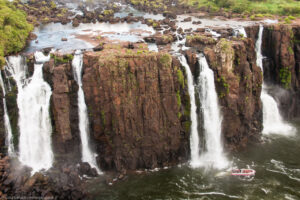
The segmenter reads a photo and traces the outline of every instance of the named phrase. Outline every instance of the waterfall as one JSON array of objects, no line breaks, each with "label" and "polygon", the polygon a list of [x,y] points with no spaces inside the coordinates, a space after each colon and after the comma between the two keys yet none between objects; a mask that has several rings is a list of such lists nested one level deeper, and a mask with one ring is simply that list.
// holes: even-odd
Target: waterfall
[{"label": "waterfall", "polygon": [[92,152],[92,151],[89,146],[89,124],[87,111],[87,107],[85,102],[84,93],[82,87],[82,77],[83,55],[81,51],[79,50],[78,49],[75,53],[74,58],[72,62],[73,72],[74,78],[76,81],[79,87],[78,92],[78,97],[79,119],[79,125],[81,141],[82,151],[82,160],[83,162],[87,162],[91,165],[89,166],[96,168],[97,172],[101,173],[100,169],[97,167],[96,158],[96,154]]},{"label": "waterfall", "polygon": [[34,172],[44,169],[46,170],[52,167],[53,159],[53,154],[51,144],[51,136],[52,130],[49,113],[50,99],[52,94],[50,86],[43,79],[43,71],[42,73],[43,63],[49,60],[51,56],[44,56],[42,52],[36,52],[35,55],[36,64],[34,66],[34,72],[32,77],[27,79],[26,78],[27,67],[21,56],[12,56],[8,58],[7,65],[7,69],[16,82],[18,89],[18,94],[17,101],[19,112],[19,128],[20,132],[19,143],[19,159],[23,164],[32,168]]},{"label": "waterfall", "polygon": [[[261,97],[262,102],[263,106],[263,128],[264,126],[262,133],[265,134],[281,134],[285,135],[294,133],[295,129],[290,125],[283,120],[281,116],[279,111],[278,106],[274,98],[267,93],[267,88],[265,84],[263,82]],[[260,25],[258,38],[256,42],[256,50],[257,60],[256,62],[263,72],[263,62],[262,64],[263,57],[261,51],[262,39],[264,26]]]},{"label": "waterfall", "polygon": [[238,27],[234,29],[234,36],[238,37],[236,36],[241,35],[244,37],[247,37],[247,34],[244,27]]},{"label": "waterfall", "polygon": [[186,59],[182,54],[179,58],[179,59],[181,63],[184,67],[187,75],[188,91],[190,98],[191,109],[190,112],[191,124],[190,143],[191,157],[191,161],[190,163],[192,167],[196,167],[198,166],[200,162],[199,149],[199,139],[198,130],[197,113],[196,109],[197,109],[196,105],[195,94],[195,88],[192,74],[189,66],[187,63]]},{"label": "waterfall", "polygon": [[7,110],[5,95],[6,96],[5,86],[2,78],[2,74],[0,71],[0,83],[3,93],[3,101],[4,119],[4,123],[6,135],[6,144],[8,148],[8,155],[10,156],[14,156],[15,154],[14,146],[13,141],[12,131],[10,121]]},{"label": "waterfall", "polygon": [[220,108],[218,102],[218,98],[215,87],[214,77],[214,73],[209,67],[205,57],[202,53],[199,59],[200,73],[197,86],[199,93],[199,97],[201,104],[201,109],[203,116],[203,126],[206,144],[205,143],[206,151],[202,153],[200,157],[200,161],[199,165],[210,166],[216,168],[225,168],[228,164],[226,157],[223,154],[223,148],[221,134],[222,121],[222,117],[220,113]]}]

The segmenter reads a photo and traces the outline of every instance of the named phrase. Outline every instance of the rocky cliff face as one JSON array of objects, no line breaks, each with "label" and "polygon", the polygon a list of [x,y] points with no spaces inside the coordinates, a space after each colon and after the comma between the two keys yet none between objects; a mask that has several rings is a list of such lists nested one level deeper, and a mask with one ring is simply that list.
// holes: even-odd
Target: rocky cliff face
[{"label": "rocky cliff face", "polygon": [[217,92],[219,96],[219,101],[222,107],[223,119],[222,127],[225,140],[225,145],[231,149],[235,149],[246,145],[249,141],[257,140],[262,129],[262,105],[260,99],[262,81],[262,77],[260,68],[256,66],[256,57],[253,43],[251,39],[243,39],[235,41],[228,41],[222,38],[213,49],[205,49],[205,53],[208,59],[209,64],[215,73],[215,80]]},{"label": "rocky cliff face", "polygon": [[[55,55],[49,62],[44,64],[44,78],[50,85],[52,89],[51,106],[51,115],[53,130],[53,143],[56,154],[55,154],[57,159],[61,159],[80,160],[80,142],[78,122],[79,122],[78,117],[77,94],[78,87],[73,77],[72,68],[72,59],[67,59],[60,55]],[[61,156],[62,155],[68,155],[66,156]]]},{"label": "rocky cliff face", "polygon": [[[98,155],[97,160],[103,170],[114,169],[118,171],[133,169],[161,167],[188,160],[189,156],[189,131],[190,125],[189,112],[190,108],[185,76],[178,60],[165,53],[151,53],[147,51],[120,47],[121,48],[106,48],[100,52],[88,52],[84,53],[83,78],[83,88],[89,116],[90,124],[92,147]],[[228,149],[234,150],[244,146],[250,141],[257,140],[262,127],[262,108],[260,97],[262,82],[262,73],[256,65],[255,44],[259,27],[255,26],[247,28],[248,38],[220,39],[214,42],[210,37],[193,35],[186,42],[193,48],[185,53],[195,78],[200,74],[195,49],[203,52],[215,74],[215,81],[223,116],[222,131],[225,143]],[[78,86],[73,77],[72,68],[72,56],[55,54],[49,62],[44,64],[44,78],[50,85],[53,91],[51,99],[51,116],[53,128],[53,142],[56,160],[75,162],[80,161],[81,153],[78,123],[78,115],[77,96]],[[300,32],[300,28],[283,25],[265,27],[263,40],[264,68],[265,81],[279,86],[269,90],[280,103],[281,111],[290,118],[299,117],[300,111],[299,103]],[[11,81],[12,90],[7,93],[7,105],[12,125],[13,134],[17,136],[17,129],[18,115],[16,100],[17,91],[14,82]],[[30,75],[33,70],[33,58],[29,56],[27,62]],[[0,130],[0,138],[5,138],[4,126]],[[4,139],[0,139],[0,143],[4,145]],[[0,106],[3,110],[2,100]],[[15,143],[17,148],[17,139]]]},{"label": "rocky cliff face", "polygon": [[[217,42],[211,43],[209,45],[204,41],[188,44],[191,46],[199,50],[204,52],[210,67],[214,71],[216,88],[218,94],[223,116],[222,131],[225,142],[225,145],[228,149],[235,150],[241,147],[245,147],[249,141],[257,141],[262,128],[262,105],[260,99],[262,80],[262,76],[260,68],[256,66],[256,55],[253,40],[244,38],[229,40],[223,38]],[[197,77],[199,73],[195,65],[198,65],[191,51],[187,51],[186,54],[188,60],[195,77]],[[200,38],[205,39],[205,37],[199,36],[192,36],[195,38]]]},{"label": "rocky cliff face", "polygon": [[120,171],[124,169],[132,169],[161,167],[187,160],[189,153],[189,133],[184,126],[188,121],[184,114],[189,112],[181,100],[182,94],[185,94],[185,81],[180,69],[180,65],[167,54],[145,53],[147,54],[124,54],[112,51],[106,51],[98,53],[86,53],[84,57],[83,87],[89,112],[91,128],[96,145],[98,156],[98,160],[102,169],[110,169],[114,168]]},{"label": "rocky cliff face", "polygon": [[290,119],[293,118],[300,117],[300,92],[299,88],[300,84],[299,70],[300,56],[300,28],[284,25],[274,25],[265,27],[263,38],[263,55],[267,57],[264,60],[264,70],[265,72],[264,77],[266,82],[277,85],[285,90],[274,90],[272,93],[277,99],[280,103],[281,110],[285,117]]},{"label": "rocky cliff face", "polygon": [[[283,114],[284,118],[291,119],[300,117],[300,93],[299,89],[300,85],[299,69],[300,65],[300,27],[296,26],[280,24],[270,25],[264,26],[263,36],[262,53],[265,57],[263,61],[264,75],[264,80],[267,85],[273,87],[270,87],[269,91],[279,104],[281,113]],[[246,29],[249,36],[254,40],[255,42],[258,36],[258,26],[254,26]]]},{"label": "rocky cliff face", "polygon": [[[98,162],[103,170],[115,169],[119,171],[133,169],[163,167],[188,160],[189,154],[189,98],[184,75],[180,67],[180,63],[168,54],[137,52],[133,50],[114,50],[110,49],[99,52],[88,52],[84,53],[83,76],[83,88],[88,109],[90,124],[92,147],[98,155]],[[50,85],[53,91],[51,102],[51,110],[53,130],[53,142],[56,159],[79,161],[81,156],[78,122],[77,92],[78,86],[73,77],[70,55],[52,55],[52,60],[44,65],[44,78]]]}]

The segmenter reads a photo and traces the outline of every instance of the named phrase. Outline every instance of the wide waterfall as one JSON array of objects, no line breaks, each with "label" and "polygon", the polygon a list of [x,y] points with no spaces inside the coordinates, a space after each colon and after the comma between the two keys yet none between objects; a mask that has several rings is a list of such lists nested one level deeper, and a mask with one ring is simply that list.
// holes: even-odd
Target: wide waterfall
[{"label": "wide waterfall", "polygon": [[5,95],[6,97],[6,92],[4,83],[2,78],[2,74],[0,71],[0,83],[3,93],[3,101],[4,119],[4,123],[6,135],[6,144],[8,148],[8,152],[7,150],[9,156],[14,156],[15,154],[14,146],[13,141],[12,131],[10,121],[7,110],[6,102]]},{"label": "wide waterfall", "polygon": [[197,167],[200,161],[199,150],[199,140],[198,129],[197,114],[197,110],[195,96],[195,87],[192,74],[189,66],[187,63],[186,59],[183,55],[179,57],[179,59],[181,63],[184,67],[187,75],[188,91],[190,98],[191,109],[190,111],[191,125],[190,144],[191,156],[191,160],[190,165],[193,167]]},{"label": "wide waterfall", "polygon": [[197,86],[199,93],[199,97],[201,105],[201,109],[203,117],[203,127],[205,139],[205,151],[201,154],[199,166],[209,166],[215,168],[225,168],[228,164],[226,158],[223,153],[223,148],[221,135],[222,121],[222,117],[220,112],[220,108],[218,102],[218,98],[215,87],[214,77],[214,73],[209,67],[205,56],[201,53],[199,60],[200,74],[198,78],[198,82]]},{"label": "wide waterfall", "polygon": [[84,93],[82,87],[82,73],[83,59],[83,55],[81,51],[77,50],[75,53],[74,59],[73,59],[72,63],[74,79],[75,79],[79,87],[78,92],[78,98],[79,120],[79,125],[81,141],[82,153],[82,161],[84,162],[88,162],[91,166],[92,167],[96,168],[98,173],[101,173],[100,169],[97,167],[96,158],[96,154],[92,152],[92,151],[89,146],[89,124],[87,111],[87,107],[85,102]]},{"label": "wide waterfall", "polygon": [[20,132],[19,143],[19,159],[23,164],[32,168],[34,172],[44,169],[46,170],[52,167],[53,159],[53,154],[51,144],[51,140],[52,128],[49,114],[50,98],[52,94],[50,86],[44,81],[42,67],[43,69],[43,63],[50,59],[50,55],[46,56],[41,52],[36,52],[35,55],[36,64],[34,66],[34,72],[31,78],[26,79],[27,68],[21,56],[12,56],[8,58],[7,69],[16,82],[18,89],[18,94],[17,101],[19,112],[19,128]]},{"label": "wide waterfall", "polygon": [[[267,88],[265,84],[263,82],[261,97],[262,102],[263,106],[263,128],[264,126],[262,133],[265,134],[280,134],[285,135],[292,134],[295,132],[295,128],[290,125],[283,120],[280,114],[277,103],[274,98],[267,93]],[[261,69],[263,72],[263,61],[262,63],[263,57],[261,51],[262,39],[264,26],[260,25],[258,38],[256,42],[256,51],[257,59],[256,63]]]}]

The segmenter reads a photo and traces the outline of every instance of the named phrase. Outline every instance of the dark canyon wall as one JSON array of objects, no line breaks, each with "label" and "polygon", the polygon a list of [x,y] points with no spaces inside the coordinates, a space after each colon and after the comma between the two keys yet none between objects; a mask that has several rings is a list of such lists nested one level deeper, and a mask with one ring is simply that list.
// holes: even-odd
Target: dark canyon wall
[{"label": "dark canyon wall", "polygon": [[[264,75],[265,83],[269,86],[271,86],[269,90],[270,94],[274,97],[279,104],[281,112],[286,119],[294,119],[300,117],[300,79],[299,75],[300,61],[300,27],[298,26],[279,24],[274,25],[265,25],[264,28],[263,34],[262,53],[264,57],[263,61]],[[252,39],[256,41],[258,34],[259,26],[254,27],[247,27],[247,32]]]},{"label": "dark canyon wall", "polygon": [[[184,74],[178,61],[168,54],[160,53],[143,53],[130,50],[109,50],[98,52],[88,52],[84,53],[83,76],[83,85],[90,123],[90,135],[93,149],[98,155],[97,160],[103,170],[115,169],[119,171],[126,169],[137,169],[161,167],[170,165],[185,161],[189,158],[189,98]],[[44,67],[44,78],[51,86],[53,90],[51,101],[52,124],[54,128],[53,142],[56,159],[61,160],[71,160],[75,161],[80,159],[80,141],[78,123],[78,115],[77,96],[78,86],[73,77],[71,63],[67,56],[55,55]]]},{"label": "dark canyon wall", "polygon": [[[124,170],[161,167],[189,160],[190,109],[185,72],[177,59],[165,53],[152,53],[147,51],[122,49],[105,49],[100,52],[84,52],[83,79],[83,88],[89,116],[91,144],[92,148],[98,155],[97,160],[103,170]],[[189,37],[187,44],[193,47],[186,55],[195,79],[199,76],[199,68],[197,58],[197,50],[204,53],[211,68],[214,72],[216,88],[223,116],[222,132],[225,145],[227,149],[234,150],[244,147],[250,142],[259,140],[260,133],[262,129],[262,108],[260,97],[262,82],[262,72],[256,64],[255,42],[257,38],[259,26],[246,28],[249,38],[241,38],[221,39],[216,42],[205,36]],[[289,118],[299,117],[300,112],[299,91],[300,42],[300,28],[285,25],[265,26],[263,41],[264,69],[264,78],[267,84],[275,86],[269,91],[278,100],[282,113]],[[53,133],[52,137],[56,160],[75,162],[80,161],[81,155],[81,144],[79,135],[77,98],[78,86],[73,77],[72,66],[72,56],[55,54],[44,66],[44,78],[51,86],[53,93],[51,99],[51,116],[53,128]],[[7,94],[7,104],[14,134],[17,135],[17,113],[16,97],[17,89],[11,79],[12,91]],[[0,144],[4,152],[5,135],[3,121],[3,108],[1,99],[0,106]],[[34,61],[32,56],[28,56],[27,61],[29,69],[31,75]],[[9,84],[6,78],[5,83]]]},{"label": "dark canyon wall", "polygon": [[221,39],[214,48],[208,48],[204,50],[211,68],[212,68],[215,73],[215,77],[216,89],[219,96],[219,103],[221,104],[223,116],[222,131],[226,142],[225,143],[230,149],[234,149],[246,146],[248,142],[257,141],[262,129],[262,106],[260,98],[262,83],[262,77],[260,68],[256,64],[256,56],[253,43],[251,39],[244,39],[233,41],[226,41],[225,39]]},{"label": "dark canyon wall", "polygon": [[[253,40],[248,38],[234,38],[231,40],[224,38],[216,42],[201,34],[192,36],[191,40],[187,40],[187,45],[195,48],[195,49],[204,53],[207,59],[210,68],[214,71],[216,88],[223,117],[222,128],[223,139],[226,147],[231,150],[236,150],[247,145],[249,142],[258,141],[262,127],[262,106],[260,98],[262,83],[262,76],[260,68],[256,66],[256,54]],[[195,77],[197,77],[199,73],[199,68],[196,58],[195,53],[188,51],[186,54]]]}]

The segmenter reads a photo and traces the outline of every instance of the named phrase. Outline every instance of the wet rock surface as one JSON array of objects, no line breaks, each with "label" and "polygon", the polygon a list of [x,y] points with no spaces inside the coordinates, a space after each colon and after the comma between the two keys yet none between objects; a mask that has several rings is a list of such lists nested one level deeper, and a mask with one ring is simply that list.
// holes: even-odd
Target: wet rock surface
[{"label": "wet rock surface", "polygon": [[263,55],[267,57],[264,60],[264,78],[267,84],[274,84],[280,87],[279,89],[275,89],[272,91],[270,91],[275,98],[279,101],[281,110],[285,118],[291,119],[300,117],[300,103],[299,99],[300,95],[300,78],[299,74],[300,52],[300,46],[298,41],[300,40],[300,28],[296,26],[286,25],[272,25],[268,26],[264,29],[263,42],[263,47],[262,45]]},{"label": "wet rock surface", "polygon": [[37,172],[33,174],[30,173],[30,169],[25,167],[15,167],[17,166],[21,166],[16,160],[0,154],[0,193],[1,199],[24,198],[38,198],[61,199],[78,199],[86,199],[87,197],[85,190],[83,186],[83,182],[80,177],[78,167],[71,165],[65,165],[58,168],[54,168],[47,172]]},{"label": "wet rock surface", "polygon": [[234,41],[227,41],[225,38],[220,40],[213,49],[206,49],[204,52],[208,60],[210,67],[215,71],[215,82],[221,108],[223,115],[222,132],[225,139],[225,146],[230,149],[235,150],[245,146],[250,142],[255,142],[259,141],[260,135],[262,128],[262,106],[260,98],[262,83],[262,77],[260,68],[256,64],[256,59],[255,48],[251,39],[247,39],[243,39]]}]

